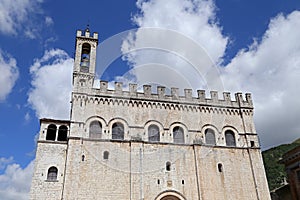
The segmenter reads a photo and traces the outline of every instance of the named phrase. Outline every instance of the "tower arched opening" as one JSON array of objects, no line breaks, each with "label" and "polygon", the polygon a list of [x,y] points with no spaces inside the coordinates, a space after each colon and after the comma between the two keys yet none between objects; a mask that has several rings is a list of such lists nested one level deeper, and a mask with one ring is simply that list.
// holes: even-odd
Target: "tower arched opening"
[{"label": "tower arched opening", "polygon": [[67,141],[67,134],[68,130],[67,126],[63,125],[62,125],[59,127],[57,140],[60,141]]},{"label": "tower arched opening", "polygon": [[55,124],[50,124],[49,126],[48,124],[46,136],[46,140],[48,140],[55,141],[56,137],[56,134],[57,128]]}]

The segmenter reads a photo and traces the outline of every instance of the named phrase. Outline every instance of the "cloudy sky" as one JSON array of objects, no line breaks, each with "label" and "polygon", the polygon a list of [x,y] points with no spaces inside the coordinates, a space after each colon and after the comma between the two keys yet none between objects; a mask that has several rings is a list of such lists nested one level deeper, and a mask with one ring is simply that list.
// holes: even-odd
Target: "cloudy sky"
[{"label": "cloudy sky", "polygon": [[25,0],[14,1],[2,0],[0,4],[0,165],[0,199],[27,199],[34,159],[36,136],[39,130],[39,118],[45,117],[63,119],[68,119],[71,80],[76,29],[85,29],[88,23],[91,31],[99,33],[97,72],[98,78],[110,81],[121,80],[125,82],[132,81],[142,84],[148,83],[187,88],[239,92],[250,92],[253,96],[255,108],[255,122],[263,150],[282,143],[288,143],[300,137],[300,91],[298,87],[300,83],[300,2],[293,0],[242,1],[238,0],[176,0],[100,1],[92,0],[75,3],[75,1]]}]

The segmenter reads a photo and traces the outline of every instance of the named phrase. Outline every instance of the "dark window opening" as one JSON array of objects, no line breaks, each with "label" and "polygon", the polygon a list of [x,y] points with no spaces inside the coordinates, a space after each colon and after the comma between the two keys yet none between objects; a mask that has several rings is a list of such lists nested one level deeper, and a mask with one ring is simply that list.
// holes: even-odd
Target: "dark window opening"
[{"label": "dark window opening", "polygon": [[170,162],[166,162],[166,170],[169,171],[171,170],[171,163]]},{"label": "dark window opening", "polygon": [[109,157],[109,152],[108,151],[104,151],[103,155],[103,159],[107,160]]},{"label": "dark window opening", "polygon": [[256,146],[255,145],[255,142],[254,141],[250,141],[251,148],[252,147]]},{"label": "dark window opening", "polygon": [[61,125],[59,128],[58,132],[58,136],[57,140],[60,141],[67,141],[67,135],[68,129],[65,125]]},{"label": "dark window opening", "polygon": [[150,125],[148,128],[148,141],[155,142],[159,142],[160,140],[160,136],[159,127],[155,125]]},{"label": "dark window opening", "polygon": [[88,72],[89,70],[90,61],[90,57],[91,45],[87,43],[84,43],[82,46],[81,62],[80,65],[81,66],[80,71],[83,72]]},{"label": "dark window opening", "polygon": [[102,126],[100,122],[98,121],[92,121],[90,124],[89,130],[89,134],[90,138],[101,138],[102,132]]},{"label": "dark window opening", "polygon": [[50,140],[55,141],[56,137],[56,133],[57,129],[56,125],[52,124],[50,124],[47,129],[46,140]]},{"label": "dark window opening", "polygon": [[182,128],[178,126],[176,127],[174,127],[173,130],[173,137],[174,143],[179,144],[183,144],[184,142],[184,133],[183,128]]},{"label": "dark window opening", "polygon": [[226,146],[236,146],[235,136],[234,135],[233,131],[229,130],[228,130],[224,132],[226,133],[225,134]]},{"label": "dark window opening", "polygon": [[58,171],[56,167],[50,167],[48,170],[47,176],[47,180],[49,181],[53,181],[57,180],[57,177]]},{"label": "dark window opening", "polygon": [[112,139],[119,140],[124,140],[124,125],[122,123],[116,122],[118,123],[114,123],[112,127]]},{"label": "dark window opening", "polygon": [[205,143],[211,145],[216,145],[215,132],[211,129],[206,129],[205,132]]},{"label": "dark window opening", "polygon": [[300,182],[300,170],[299,170],[295,173],[297,173],[297,178],[299,184]]},{"label": "dark window opening", "polygon": [[157,182],[158,186],[160,184],[160,180],[158,178]]},{"label": "dark window opening", "polygon": [[223,172],[223,167],[221,163],[219,163],[218,166],[218,170],[219,172]]},{"label": "dark window opening", "polygon": [[85,159],[85,155],[82,155],[82,161],[86,160]]},{"label": "dark window opening", "polygon": [[186,184],[185,183],[184,179],[183,181],[182,179],[182,185]]}]

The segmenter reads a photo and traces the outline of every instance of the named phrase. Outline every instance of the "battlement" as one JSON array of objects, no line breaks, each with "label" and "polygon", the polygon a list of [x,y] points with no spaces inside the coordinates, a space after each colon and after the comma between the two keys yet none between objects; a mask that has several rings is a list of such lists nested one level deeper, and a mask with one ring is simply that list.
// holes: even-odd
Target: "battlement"
[{"label": "battlement", "polygon": [[223,92],[223,98],[220,99],[217,91],[210,91],[210,97],[206,97],[206,90],[197,90],[197,96],[194,98],[192,89],[184,89],[184,96],[179,96],[179,88],[170,88],[170,94],[166,94],[166,87],[162,86],[157,86],[157,92],[155,93],[152,92],[152,85],[143,85],[143,92],[138,92],[138,85],[130,83],[129,86],[129,90],[123,90],[123,82],[115,82],[114,89],[108,89],[108,81],[100,81],[100,89],[94,89],[93,95],[107,96],[136,99],[144,100],[165,101],[169,102],[178,103],[198,104],[215,106],[228,107],[232,107],[253,108],[252,98],[250,93],[246,93],[245,96],[241,93],[235,93],[234,100],[231,99],[231,94],[228,92]]},{"label": "battlement", "polygon": [[90,29],[87,29],[83,31],[81,30],[77,30],[77,32],[76,36],[79,37],[89,38],[94,39],[98,39],[98,33],[96,32],[95,31],[92,35],[89,30]]}]

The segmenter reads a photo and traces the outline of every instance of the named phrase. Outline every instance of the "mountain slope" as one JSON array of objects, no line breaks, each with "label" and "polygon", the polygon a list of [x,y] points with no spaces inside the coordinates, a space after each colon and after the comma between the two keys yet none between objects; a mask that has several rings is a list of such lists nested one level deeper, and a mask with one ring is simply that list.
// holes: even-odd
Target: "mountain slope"
[{"label": "mountain slope", "polygon": [[283,182],[286,177],[286,175],[283,164],[279,164],[278,161],[282,158],[283,154],[292,149],[300,145],[300,138],[295,141],[289,144],[283,144],[272,148],[262,152],[263,159],[269,186],[270,191],[282,185]]}]

